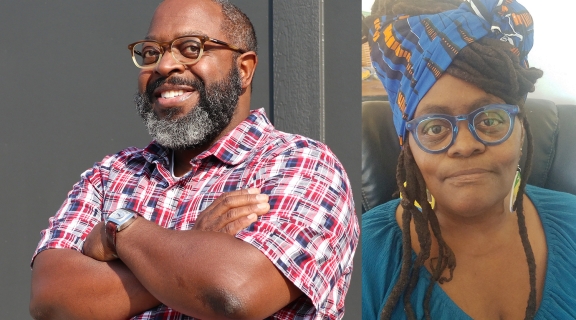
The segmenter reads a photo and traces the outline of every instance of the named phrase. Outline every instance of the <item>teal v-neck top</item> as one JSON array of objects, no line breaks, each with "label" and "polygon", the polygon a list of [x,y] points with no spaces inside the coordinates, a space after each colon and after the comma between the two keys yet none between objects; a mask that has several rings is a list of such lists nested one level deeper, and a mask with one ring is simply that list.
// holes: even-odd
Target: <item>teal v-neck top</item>
[{"label": "teal v-neck top", "polygon": [[[526,193],[538,211],[544,230],[548,251],[548,259],[542,300],[536,315],[535,319],[576,319],[576,195],[549,190],[527,185]],[[379,319],[381,311],[400,274],[402,250],[402,234],[395,217],[395,212],[400,200],[396,199],[374,208],[362,215],[362,320]],[[453,302],[438,284],[435,283],[430,304],[430,311],[433,319],[472,319]],[[423,302],[430,276],[426,268],[421,268],[419,281],[411,297],[411,302],[418,319],[424,319]],[[403,304],[400,299],[392,314],[392,319],[406,319]]]}]

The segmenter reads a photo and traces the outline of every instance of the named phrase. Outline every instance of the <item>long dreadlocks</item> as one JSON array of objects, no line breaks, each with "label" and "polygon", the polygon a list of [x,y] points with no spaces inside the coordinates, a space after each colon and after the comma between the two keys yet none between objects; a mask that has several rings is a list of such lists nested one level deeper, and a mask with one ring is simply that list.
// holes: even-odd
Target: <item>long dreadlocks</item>
[{"label": "long dreadlocks", "polygon": [[[401,204],[403,208],[402,219],[403,250],[400,276],[382,310],[380,319],[388,319],[403,293],[404,308],[409,319],[415,319],[416,315],[410,302],[411,295],[417,283],[419,270],[431,256],[432,233],[438,244],[437,257],[430,260],[431,280],[427,288],[423,304],[426,319],[430,319],[430,300],[434,283],[443,283],[451,280],[456,263],[455,255],[443,239],[436,214],[427,200],[427,191],[424,179],[416,164],[407,139],[399,156],[396,179],[399,191],[402,196]],[[531,170],[533,148],[531,130],[524,111],[524,100],[527,93],[533,91],[536,80],[542,76],[542,71],[535,68],[527,69],[521,66],[512,46],[505,42],[488,38],[483,38],[463,48],[445,72],[470,83],[502,99],[507,103],[520,106],[519,116],[524,126],[527,142],[527,158],[523,172],[523,176],[515,204],[520,236],[526,256],[529,270],[530,293],[525,315],[525,319],[532,319],[536,311],[536,266],[533,252],[528,237],[523,208],[523,199],[526,182]],[[376,0],[372,7],[372,15],[397,15],[401,14],[412,15],[432,14],[458,8],[462,0]],[[412,246],[410,231],[410,225],[413,218],[420,249],[414,262],[412,262]],[[421,204],[422,212],[415,207],[414,200]],[[446,269],[450,272],[448,277],[442,276]]]}]

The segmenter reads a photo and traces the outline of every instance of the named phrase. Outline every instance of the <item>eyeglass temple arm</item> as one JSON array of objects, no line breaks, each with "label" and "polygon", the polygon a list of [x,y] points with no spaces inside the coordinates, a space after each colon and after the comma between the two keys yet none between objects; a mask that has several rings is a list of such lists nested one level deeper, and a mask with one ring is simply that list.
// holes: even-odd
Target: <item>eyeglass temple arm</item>
[{"label": "eyeglass temple arm", "polygon": [[233,45],[232,45],[220,40],[212,38],[208,38],[209,41],[212,42],[222,45],[226,46],[231,49],[239,52],[242,53],[242,54],[247,52],[248,51],[239,48]]}]

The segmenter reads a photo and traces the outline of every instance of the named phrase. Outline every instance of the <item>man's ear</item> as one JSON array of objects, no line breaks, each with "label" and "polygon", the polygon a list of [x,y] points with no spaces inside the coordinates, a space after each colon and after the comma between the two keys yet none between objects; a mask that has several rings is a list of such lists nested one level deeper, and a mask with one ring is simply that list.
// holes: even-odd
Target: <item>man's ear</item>
[{"label": "man's ear", "polygon": [[258,61],[258,58],[255,52],[251,51],[242,54],[237,58],[237,62],[241,80],[242,82],[242,90],[250,87]]}]

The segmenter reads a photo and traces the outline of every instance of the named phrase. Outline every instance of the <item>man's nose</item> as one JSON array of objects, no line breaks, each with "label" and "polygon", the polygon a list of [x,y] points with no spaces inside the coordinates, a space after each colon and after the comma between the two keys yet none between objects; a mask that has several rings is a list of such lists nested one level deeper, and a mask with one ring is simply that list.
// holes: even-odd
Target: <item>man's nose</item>
[{"label": "man's nose", "polygon": [[168,76],[173,73],[180,73],[184,71],[186,67],[182,63],[175,59],[171,51],[166,50],[162,55],[156,65],[155,70],[159,74],[164,76]]}]

